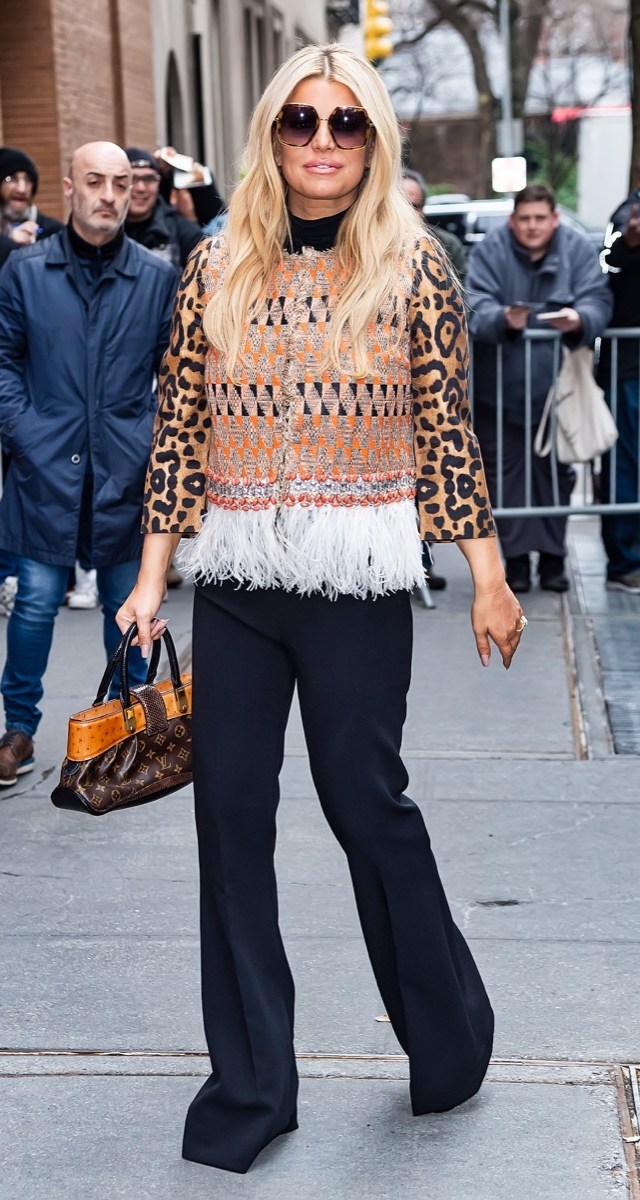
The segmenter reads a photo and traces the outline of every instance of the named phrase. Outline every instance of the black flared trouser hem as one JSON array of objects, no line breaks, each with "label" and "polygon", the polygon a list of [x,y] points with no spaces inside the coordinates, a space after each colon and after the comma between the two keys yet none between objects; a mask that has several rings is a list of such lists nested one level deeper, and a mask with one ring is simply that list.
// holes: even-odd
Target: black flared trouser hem
[{"label": "black flared trouser hem", "polygon": [[274,858],[278,779],[284,752],[284,733],[296,683],[313,779],[325,816],[346,854],[366,945],[382,999],[398,1038],[409,1057],[411,1103],[415,1115],[457,1107],[479,1089],[491,1054],[493,1014],[472,954],[451,916],[421,813],[405,793],[408,779],[399,754],[411,660],[411,611],[407,592],[374,599],[304,597],[274,589],[259,592],[224,584],[196,588],[193,648],[194,698],[194,780],[201,877],[202,1008],[213,1072],[189,1107],[185,1130],[183,1155],[194,1161],[243,1173],[263,1147],[296,1124],[297,1075],[294,1052],[294,986],[279,930]]}]

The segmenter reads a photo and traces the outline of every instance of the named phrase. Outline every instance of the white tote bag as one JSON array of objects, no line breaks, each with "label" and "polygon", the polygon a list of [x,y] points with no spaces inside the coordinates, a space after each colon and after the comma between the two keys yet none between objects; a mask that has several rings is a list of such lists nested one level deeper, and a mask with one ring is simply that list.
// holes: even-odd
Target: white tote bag
[{"label": "white tote bag", "polygon": [[606,404],[603,391],[596,382],[593,373],[593,351],[585,346],[571,352],[563,346],[563,362],[556,381],[549,391],[534,441],[534,452],[542,458],[550,454],[552,439],[552,414],[555,409],[556,453],[558,461],[565,463],[588,462],[609,450],[617,440],[618,432],[612,415]]}]

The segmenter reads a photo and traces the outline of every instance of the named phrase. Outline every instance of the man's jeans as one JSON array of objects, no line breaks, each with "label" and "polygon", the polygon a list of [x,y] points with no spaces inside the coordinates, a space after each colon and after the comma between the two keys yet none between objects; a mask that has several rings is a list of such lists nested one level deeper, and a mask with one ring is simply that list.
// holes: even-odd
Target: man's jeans
[{"label": "man's jeans", "polygon": [[[639,399],[640,379],[619,381],[617,391],[617,423],[619,435],[616,445],[616,466],[615,501],[619,503],[638,502],[638,459]],[[640,517],[637,512],[601,517],[602,537],[608,560],[607,573],[609,577],[640,572]],[[611,475],[611,452],[603,457],[602,482],[602,501],[608,504]],[[607,392],[607,403],[611,406],[611,395]]]},{"label": "man's jeans", "polygon": [[[68,567],[44,564],[23,557],[18,560],[18,587],[14,608],[8,623],[6,662],[0,685],[4,703],[7,729],[19,729],[33,738],[42,715],[37,706],[43,694],[42,680],[46,670],[57,610],[63,602],[69,574]],[[98,592],[104,615],[104,645],[108,657],[114,649],[121,635],[115,622],[115,614],[135,585],[140,562],[134,561],[107,568],[97,568]],[[132,686],[145,681],[147,666],[136,647],[129,657],[129,675]],[[98,680],[86,679],[87,705],[91,703]],[[79,615],[77,624],[82,625],[83,617]]]}]

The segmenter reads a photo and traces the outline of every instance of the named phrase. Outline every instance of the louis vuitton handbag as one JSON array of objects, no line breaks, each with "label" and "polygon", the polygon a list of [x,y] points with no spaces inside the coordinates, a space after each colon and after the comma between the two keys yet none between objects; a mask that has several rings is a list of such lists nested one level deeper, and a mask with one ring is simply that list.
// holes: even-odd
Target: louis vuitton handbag
[{"label": "louis vuitton handbag", "polygon": [[[62,766],[60,780],[50,797],[55,806],[99,815],[166,796],[191,782],[191,675],[181,675],[175,645],[167,629],[163,633],[170,669],[170,678],[155,683],[160,654],[160,640],[154,640],[146,683],[130,689],[128,677],[128,655],[138,627],[134,623],[126,631],[108,663],[92,706],[72,716],[69,721],[67,753]],[[105,700],[117,668],[120,672],[120,695],[117,699]]]}]

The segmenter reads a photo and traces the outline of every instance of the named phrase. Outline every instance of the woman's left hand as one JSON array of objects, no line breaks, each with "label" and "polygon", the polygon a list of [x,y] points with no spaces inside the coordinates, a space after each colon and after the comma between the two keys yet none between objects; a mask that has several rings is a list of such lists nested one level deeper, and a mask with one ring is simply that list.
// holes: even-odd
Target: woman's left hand
[{"label": "woman's left hand", "polygon": [[519,602],[505,581],[493,588],[476,590],[471,611],[471,621],[479,655],[484,667],[489,665],[491,650],[490,641],[494,642],[500,652],[504,667],[509,668],[527,622]]}]

